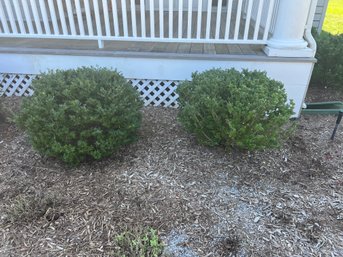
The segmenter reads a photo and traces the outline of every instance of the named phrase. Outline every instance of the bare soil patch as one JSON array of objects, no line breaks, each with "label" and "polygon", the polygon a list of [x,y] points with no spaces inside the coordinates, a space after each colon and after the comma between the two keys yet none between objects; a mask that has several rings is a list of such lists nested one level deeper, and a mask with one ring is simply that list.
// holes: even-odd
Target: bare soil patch
[{"label": "bare soil patch", "polygon": [[[343,127],[339,128],[335,141],[329,140],[335,121],[334,116],[303,116],[300,120],[296,134],[281,149],[254,153],[242,152],[227,153],[221,148],[209,148],[198,145],[195,139],[182,129],[176,119],[177,109],[149,108],[143,110],[144,117],[139,141],[106,160],[73,168],[69,168],[56,160],[42,157],[32,149],[25,134],[9,122],[0,126],[0,256],[111,256],[115,251],[113,237],[125,229],[139,227],[154,227],[158,230],[165,244],[165,256],[343,256]],[[4,105],[15,113],[19,109],[20,99],[7,98]],[[47,219],[44,214],[48,211],[52,215]],[[25,215],[15,215],[22,213],[26,210]]]}]

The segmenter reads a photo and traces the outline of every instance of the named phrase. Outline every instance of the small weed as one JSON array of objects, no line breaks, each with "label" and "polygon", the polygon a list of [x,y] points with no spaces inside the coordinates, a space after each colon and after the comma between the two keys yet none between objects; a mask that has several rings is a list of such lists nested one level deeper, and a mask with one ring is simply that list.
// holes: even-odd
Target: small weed
[{"label": "small weed", "polygon": [[236,256],[239,250],[240,246],[240,240],[238,236],[237,235],[233,235],[225,238],[220,242],[222,251],[224,254],[224,256]]},{"label": "small weed", "polygon": [[114,240],[116,249],[114,255],[114,256],[119,257],[156,257],[161,256],[164,247],[162,243],[156,230],[149,228],[150,229],[127,231],[122,233],[116,236]]},{"label": "small weed", "polygon": [[318,244],[319,241],[321,237],[322,232],[322,228],[319,222],[320,221],[313,220],[312,218],[301,223],[297,223],[295,224],[296,228],[298,228],[305,239],[307,238],[312,244]]},{"label": "small weed", "polygon": [[5,211],[5,217],[8,222],[26,222],[34,220],[39,218],[43,216],[49,208],[52,208],[56,206],[58,201],[53,195],[47,194],[36,194],[32,195],[18,195],[7,207]]}]

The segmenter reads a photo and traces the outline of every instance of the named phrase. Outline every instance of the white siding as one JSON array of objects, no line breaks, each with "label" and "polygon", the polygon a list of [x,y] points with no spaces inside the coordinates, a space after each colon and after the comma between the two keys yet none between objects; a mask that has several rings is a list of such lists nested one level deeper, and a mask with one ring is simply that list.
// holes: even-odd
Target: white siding
[{"label": "white siding", "polygon": [[314,19],[313,26],[315,28],[320,32],[322,28],[326,12],[326,11],[328,4],[329,0],[318,0],[318,2]]}]

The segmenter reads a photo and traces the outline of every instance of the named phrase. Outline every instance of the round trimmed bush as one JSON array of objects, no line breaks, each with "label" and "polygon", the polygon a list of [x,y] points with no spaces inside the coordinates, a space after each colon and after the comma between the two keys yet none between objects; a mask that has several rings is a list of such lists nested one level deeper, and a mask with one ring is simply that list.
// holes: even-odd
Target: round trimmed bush
[{"label": "round trimmed bush", "polygon": [[46,156],[57,157],[69,164],[77,164],[83,161],[92,160],[97,160],[110,155],[122,146],[133,142],[136,138],[136,133],[141,123],[141,114],[140,110],[143,105],[136,90],[118,72],[103,68],[88,68],[84,67],[74,70],[58,71],[42,74],[39,80],[33,82],[35,95],[24,100],[21,111],[16,120],[20,127],[26,130],[34,148]]},{"label": "round trimmed bush", "polygon": [[214,146],[220,145],[242,149],[251,150],[269,148],[278,146],[282,137],[286,134],[284,126],[289,120],[293,112],[294,102],[287,103],[287,97],[282,83],[276,81],[268,78],[264,72],[243,70],[242,72],[232,69],[227,70],[213,69],[202,73],[193,73],[192,80],[181,83],[177,90],[181,109],[179,113],[179,119],[185,128],[196,136],[199,142],[205,145]]}]

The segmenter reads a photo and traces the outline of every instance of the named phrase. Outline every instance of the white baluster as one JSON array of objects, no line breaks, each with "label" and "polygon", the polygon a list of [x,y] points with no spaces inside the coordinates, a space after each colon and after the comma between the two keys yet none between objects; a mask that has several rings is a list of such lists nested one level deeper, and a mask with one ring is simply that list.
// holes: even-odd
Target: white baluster
[{"label": "white baluster", "polygon": [[128,37],[128,30],[127,13],[126,0],[121,0],[122,10],[122,21],[123,25],[124,37]]},{"label": "white baluster", "polygon": [[54,34],[60,34],[59,29],[58,23],[57,21],[56,14],[54,6],[54,1],[52,0],[48,0],[48,4],[50,15],[52,22],[53,26]]},{"label": "white baluster", "polygon": [[28,27],[28,29],[30,34],[34,34],[35,33],[34,30],[32,22],[32,20],[29,8],[28,3],[27,1],[22,1],[23,7],[26,23]]},{"label": "white baluster", "polygon": [[202,4],[203,6],[202,0],[198,0],[198,4],[197,19],[197,39],[200,39],[201,35],[202,21]]},{"label": "white baluster", "polygon": [[80,3],[80,0],[75,0],[75,4],[77,16],[78,23],[80,35],[85,35],[84,25],[83,20],[82,11]]},{"label": "white baluster", "polygon": [[[97,36],[102,36],[102,26],[100,16],[99,5],[98,0],[93,0],[93,4],[94,8],[95,17],[97,32]],[[102,45],[101,41],[100,44],[101,45]],[[100,47],[98,48],[102,48],[104,47]]]},{"label": "white baluster", "polygon": [[247,12],[245,25],[244,34],[244,40],[247,40],[248,38],[250,25],[251,19],[252,10],[253,2],[255,0],[249,0]]},{"label": "white baluster", "polygon": [[63,5],[62,0],[57,0],[57,6],[59,13],[60,20],[62,28],[63,35],[68,35],[68,31],[65,18],[64,9]]},{"label": "white baluster", "polygon": [[210,39],[211,26],[212,10],[212,0],[208,0],[207,13],[206,31],[206,39]]},{"label": "white baluster", "polygon": [[239,35],[240,27],[241,18],[242,12],[242,6],[243,0],[239,0],[238,4],[236,20],[235,27],[234,36],[234,40],[237,40]]},{"label": "white baluster", "polygon": [[[272,16],[273,12],[274,8],[273,10],[275,0],[270,0],[268,10],[267,19],[266,23],[265,28],[263,39],[263,40],[267,40],[268,38],[269,31],[271,23]],[[306,22],[306,19],[305,20]]]},{"label": "white baluster", "polygon": [[1,1],[0,2],[0,20],[2,24],[3,29],[5,34],[9,34],[10,32],[7,22],[7,20],[6,16],[4,12],[4,8],[5,9]]},{"label": "white baluster", "polygon": [[260,28],[261,21],[262,17],[262,9],[264,4],[264,0],[259,0],[258,10],[257,13],[256,20],[255,24],[254,33],[253,39],[256,40],[258,40],[258,36]]},{"label": "white baluster", "polygon": [[150,37],[154,38],[155,36],[155,25],[154,10],[155,12],[154,7],[154,0],[150,0],[149,2],[150,20],[150,35],[151,33]]},{"label": "white baluster", "polygon": [[26,34],[25,24],[24,26],[24,24],[22,15],[21,10],[19,5],[18,0],[13,0],[13,4],[14,6],[15,12],[19,26],[21,35],[22,34]]},{"label": "white baluster", "polygon": [[182,38],[183,36],[183,0],[179,0],[178,18],[178,38]]},{"label": "white baluster", "polygon": [[30,0],[32,10],[35,23],[35,26],[37,30],[38,35],[39,34],[43,34],[42,28],[40,20],[40,18],[38,10],[36,3],[36,0]]},{"label": "white baluster", "polygon": [[140,5],[141,21],[141,35],[144,39],[146,36],[146,23],[145,18],[146,20],[145,9],[145,0],[140,0]]},{"label": "white baluster", "polygon": [[228,0],[227,7],[227,15],[226,19],[225,32],[224,39],[227,40],[229,39],[230,35],[231,20],[232,10],[233,0]]},{"label": "white baluster", "polygon": [[49,21],[46,8],[45,1],[43,0],[39,0],[39,4],[42,16],[45,32],[45,34],[46,34],[50,35],[51,33]]},{"label": "white baluster", "polygon": [[220,34],[221,22],[222,6],[222,0],[218,0],[217,14],[216,19],[216,24],[215,39],[219,39]]},{"label": "white baluster", "polygon": [[164,10],[163,1],[165,0],[159,0],[159,22],[160,34],[160,38],[163,38],[164,36]]},{"label": "white baluster", "polygon": [[136,11],[135,0],[130,0],[131,6],[131,17],[132,29],[132,33],[133,37],[137,37],[137,32],[136,15]]},{"label": "white baluster", "polygon": [[168,20],[169,24],[169,38],[173,38],[173,7],[174,3],[173,0],[169,0],[169,22]]},{"label": "white baluster", "polygon": [[111,36],[110,25],[109,18],[108,1],[106,0],[102,0],[102,4],[103,12],[104,18],[103,16],[105,23],[105,28],[106,36]]},{"label": "white baluster", "polygon": [[73,11],[72,7],[71,0],[66,0],[66,5],[68,17],[70,28],[71,29],[71,33],[72,35],[76,35],[76,29],[74,19]]},{"label": "white baluster", "polygon": [[116,0],[113,0],[111,1],[112,5],[113,20],[114,24],[114,32],[116,37],[119,37],[120,35],[119,28],[118,11]]},{"label": "white baluster", "polygon": [[192,27],[192,12],[193,4],[193,0],[188,0],[188,16],[187,33],[187,38],[190,39],[191,39]]},{"label": "white baluster", "polygon": [[88,35],[93,36],[94,34],[93,28],[93,24],[90,8],[89,0],[84,0],[85,9],[86,15],[87,25],[88,31]]},{"label": "white baluster", "polygon": [[11,28],[13,34],[18,34],[17,28],[16,25],[14,16],[12,11],[11,2],[10,4],[9,0],[5,0],[5,6],[8,16],[10,22]]}]

